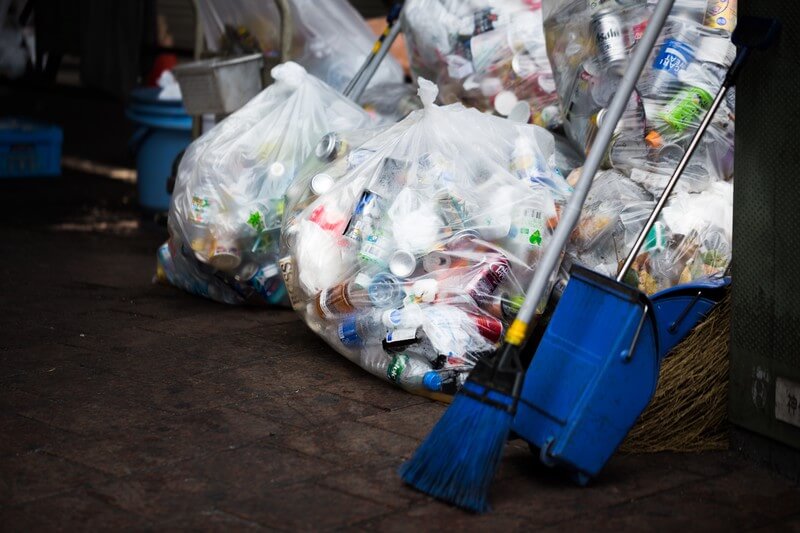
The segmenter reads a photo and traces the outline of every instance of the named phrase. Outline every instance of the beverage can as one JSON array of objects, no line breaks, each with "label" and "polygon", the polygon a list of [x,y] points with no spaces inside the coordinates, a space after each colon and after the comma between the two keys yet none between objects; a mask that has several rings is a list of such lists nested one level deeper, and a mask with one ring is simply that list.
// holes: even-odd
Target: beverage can
[{"label": "beverage can", "polygon": [[321,317],[329,319],[339,315],[347,315],[357,311],[350,301],[348,295],[348,283],[342,283],[320,292],[315,299],[316,309]]},{"label": "beverage can", "polygon": [[591,25],[598,51],[600,62],[609,67],[619,66],[624,64],[627,58],[627,44],[625,38],[625,29],[623,25],[622,20],[618,13],[611,9],[601,9],[592,15]]},{"label": "beverage can", "polygon": [[465,293],[471,297],[475,302],[479,304],[489,299],[491,295],[507,277],[510,272],[510,264],[507,258],[499,253],[487,256],[485,260],[479,267],[478,271],[465,287]]},{"label": "beverage can", "polygon": [[393,252],[389,261],[389,268],[390,272],[399,278],[407,278],[412,276],[417,267],[417,260],[414,254],[407,250],[398,249]]},{"label": "beverage can", "polygon": [[231,271],[235,269],[240,265],[242,258],[241,251],[234,240],[230,239],[217,239],[212,246],[209,256],[209,264],[214,268],[221,271]]},{"label": "beverage can", "polygon": [[451,265],[451,257],[446,253],[438,251],[434,251],[422,257],[422,265],[424,270],[429,273],[449,268]]},{"label": "beverage can", "polygon": [[712,0],[709,4],[705,19],[705,26],[712,29],[723,30],[732,33],[736,26],[737,20],[737,0]]},{"label": "beverage can", "polygon": [[326,161],[330,162],[334,160],[347,150],[347,143],[335,133],[328,133],[321,138],[315,149],[315,154],[318,159],[322,161]]}]

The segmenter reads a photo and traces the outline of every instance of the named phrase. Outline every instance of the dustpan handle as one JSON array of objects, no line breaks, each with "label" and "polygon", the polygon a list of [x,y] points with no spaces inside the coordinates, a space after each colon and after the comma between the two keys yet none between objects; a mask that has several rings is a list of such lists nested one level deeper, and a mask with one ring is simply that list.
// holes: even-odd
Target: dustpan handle
[{"label": "dustpan handle", "polygon": [[291,48],[293,36],[293,15],[288,0],[275,0],[275,2],[279,12],[281,21],[280,50],[280,62],[287,62],[290,58]]},{"label": "dustpan handle", "polygon": [[560,260],[562,252],[579,218],[595,174],[600,166],[617,125],[635,88],[636,83],[644,68],[672,7],[674,0],[660,0],[655,9],[642,38],[635,47],[624,75],[607,111],[606,118],[600,127],[582,170],[579,181],[560,219],[552,241],[536,269],[524,302],[517,316],[518,325],[509,329],[506,339],[509,343],[520,344],[528,323],[533,319],[538,304],[545,294],[551,278]]}]

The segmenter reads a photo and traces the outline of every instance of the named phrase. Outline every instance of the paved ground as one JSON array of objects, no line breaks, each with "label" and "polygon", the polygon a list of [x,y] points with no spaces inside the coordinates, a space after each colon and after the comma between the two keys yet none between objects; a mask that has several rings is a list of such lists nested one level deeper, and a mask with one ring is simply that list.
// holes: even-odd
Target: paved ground
[{"label": "paved ground", "polygon": [[[60,180],[0,185],[0,530],[18,531],[91,529],[312,530],[350,529],[603,530],[800,530],[800,490],[732,454],[617,456],[593,487],[575,488],[559,474],[536,466],[525,446],[510,445],[492,494],[495,512],[479,518],[450,508],[405,488],[394,473],[443,411],[443,406],[406,394],[364,373],[318,341],[290,312],[228,308],[151,283],[155,249],[164,238],[164,230],[138,215],[131,185],[73,173]],[[119,105],[80,95],[46,95],[28,92],[0,100],[0,114],[26,109],[26,113],[62,122],[67,152],[113,165],[125,164],[126,126]]]},{"label": "paved ground", "polygon": [[557,529],[800,529],[800,490],[731,454],[621,456],[614,459],[598,482],[589,488],[575,488],[559,474],[536,467],[524,446],[511,445],[492,495],[495,512],[479,518],[437,503],[402,486],[394,471],[438,417],[444,407],[399,391],[369,376],[318,341],[290,312],[229,308],[151,284],[155,250],[164,232],[136,216],[131,186],[73,173],[60,181],[23,185],[0,184],[5,207],[0,217],[2,315],[0,321],[0,529],[24,531],[40,529],[378,529],[382,530],[464,528],[502,530]]}]

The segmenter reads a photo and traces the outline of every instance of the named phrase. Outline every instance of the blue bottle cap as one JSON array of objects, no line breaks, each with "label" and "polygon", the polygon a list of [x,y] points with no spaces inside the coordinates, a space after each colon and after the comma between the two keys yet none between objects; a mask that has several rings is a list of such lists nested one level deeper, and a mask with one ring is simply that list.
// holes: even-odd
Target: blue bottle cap
[{"label": "blue bottle cap", "polygon": [[430,371],[423,376],[423,386],[428,390],[434,392],[438,392],[442,390],[442,381],[441,377],[438,372]]},{"label": "blue bottle cap", "polygon": [[355,315],[352,315],[345,318],[338,326],[338,335],[341,341],[345,346],[352,347],[357,347],[362,346],[363,342],[358,333],[356,324],[358,323]]}]

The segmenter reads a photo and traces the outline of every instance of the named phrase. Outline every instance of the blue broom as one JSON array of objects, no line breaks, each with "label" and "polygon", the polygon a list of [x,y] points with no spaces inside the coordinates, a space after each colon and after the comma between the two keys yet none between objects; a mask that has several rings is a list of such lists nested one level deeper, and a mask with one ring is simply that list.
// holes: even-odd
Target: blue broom
[{"label": "blue broom", "polygon": [[645,64],[675,0],[661,0],[654,11],[645,34],[637,45],[616,93],[583,168],[580,180],[562,216],[551,245],[546,251],[534,275],[525,300],[515,320],[511,325],[497,354],[480,360],[450,406],[411,458],[400,468],[400,475],[405,482],[422,492],[465,509],[480,513],[488,510],[488,491],[502,456],[516,410],[523,381],[525,368],[520,359],[520,348],[526,337],[529,323],[533,320],[538,304],[544,297],[565,245],[577,222],[594,177]]}]

